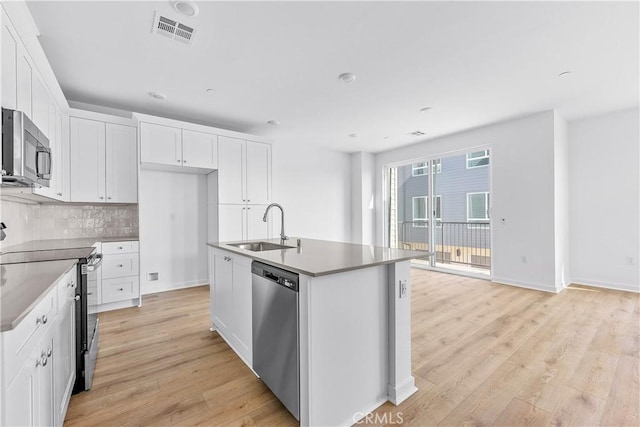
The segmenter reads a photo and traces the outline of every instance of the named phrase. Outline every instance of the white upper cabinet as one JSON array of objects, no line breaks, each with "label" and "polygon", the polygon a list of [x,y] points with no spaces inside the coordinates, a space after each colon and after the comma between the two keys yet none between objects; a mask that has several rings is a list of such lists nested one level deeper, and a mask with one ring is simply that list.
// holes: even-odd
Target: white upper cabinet
[{"label": "white upper cabinet", "polygon": [[163,125],[141,122],[140,125],[141,151],[141,162],[177,166],[182,165],[182,134],[181,129]]},{"label": "white upper cabinet", "polygon": [[32,117],[32,67],[29,61],[24,54],[19,54],[17,60],[18,61],[17,68],[18,73],[16,81],[17,91],[17,109],[27,114],[27,116]]},{"label": "white upper cabinet", "polygon": [[37,73],[34,73],[32,80],[32,120],[42,133],[43,132],[51,142],[52,138],[49,128],[49,119],[50,99],[45,85]]},{"label": "white upper cabinet", "polygon": [[218,179],[219,185],[218,202],[225,204],[269,204],[271,197],[270,193],[271,179],[271,146],[266,144],[219,136],[218,159]]},{"label": "white upper cabinet", "polygon": [[271,199],[270,190],[270,181],[271,175],[270,171],[271,161],[271,146],[266,144],[248,141],[246,143],[246,202],[250,204],[269,204]]},{"label": "white upper cabinet", "polygon": [[2,15],[1,54],[1,67],[2,107],[12,109],[17,109],[17,68],[18,46],[17,38],[6,22],[6,16],[3,11]]},{"label": "white upper cabinet", "polygon": [[217,169],[218,165],[217,157],[218,141],[218,136],[213,134],[157,124],[153,123],[141,122],[140,127],[141,149],[141,163],[192,168],[196,168],[206,172]]},{"label": "white upper cabinet", "polygon": [[137,203],[137,174],[136,131],[134,127],[81,118],[71,117],[70,122],[71,170],[71,202],[80,202]]},{"label": "white upper cabinet", "polygon": [[219,136],[218,157],[218,202],[226,204],[238,204],[245,203],[246,199],[244,192],[245,185],[244,184],[245,177],[244,170],[244,147],[245,141],[238,139],[221,136]]},{"label": "white upper cabinet", "polygon": [[70,189],[72,202],[105,202],[105,181],[106,177],[105,166],[105,145],[106,141],[105,126],[104,122],[71,117],[70,122],[70,141],[71,163]]},{"label": "white upper cabinet", "polygon": [[214,170],[218,168],[218,136],[213,134],[182,129],[182,164],[185,166],[209,169]]},{"label": "white upper cabinet", "polygon": [[106,153],[106,194],[108,202],[117,203],[137,203],[137,161],[136,128],[117,124],[106,123],[106,139],[105,143]]}]

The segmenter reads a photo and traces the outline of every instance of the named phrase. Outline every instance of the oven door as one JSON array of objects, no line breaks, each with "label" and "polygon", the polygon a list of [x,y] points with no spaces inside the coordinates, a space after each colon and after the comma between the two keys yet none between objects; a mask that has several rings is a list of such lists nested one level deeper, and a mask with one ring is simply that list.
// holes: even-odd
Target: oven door
[{"label": "oven door", "polygon": [[86,269],[87,275],[87,348],[84,355],[85,375],[85,390],[90,390],[92,385],[94,371],[98,353],[99,343],[99,321],[97,312],[100,272],[100,268],[103,258],[102,254],[97,253],[88,258]]}]

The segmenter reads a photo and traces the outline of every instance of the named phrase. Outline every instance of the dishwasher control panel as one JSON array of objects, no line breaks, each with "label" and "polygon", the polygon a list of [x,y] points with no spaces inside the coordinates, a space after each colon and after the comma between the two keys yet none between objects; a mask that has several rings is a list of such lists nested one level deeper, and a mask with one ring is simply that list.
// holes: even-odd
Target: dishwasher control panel
[{"label": "dishwasher control panel", "polygon": [[253,274],[266,279],[297,292],[299,289],[299,274],[292,272],[273,266],[256,261],[253,261],[252,266],[252,272]]}]

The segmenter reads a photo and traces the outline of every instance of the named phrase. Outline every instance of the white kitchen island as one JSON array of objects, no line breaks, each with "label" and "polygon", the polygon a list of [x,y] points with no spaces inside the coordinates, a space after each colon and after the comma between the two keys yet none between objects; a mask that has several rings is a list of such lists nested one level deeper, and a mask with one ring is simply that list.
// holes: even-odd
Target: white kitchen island
[{"label": "white kitchen island", "polygon": [[[301,239],[300,248],[296,246],[297,238],[284,242],[293,248],[256,252],[231,246],[234,242],[210,243],[211,318],[213,326],[247,364],[252,368],[251,305],[251,262],[255,260],[299,274],[299,335],[300,425],[323,426],[353,424],[386,401],[399,404],[417,390],[411,371],[410,259],[427,257],[429,253],[308,239]],[[265,241],[280,244],[279,238]]]}]

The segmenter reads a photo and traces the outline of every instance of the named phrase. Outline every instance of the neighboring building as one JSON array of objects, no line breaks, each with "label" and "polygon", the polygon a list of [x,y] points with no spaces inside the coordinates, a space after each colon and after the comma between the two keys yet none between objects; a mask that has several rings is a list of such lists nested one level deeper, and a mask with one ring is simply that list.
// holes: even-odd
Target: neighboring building
[{"label": "neighboring building", "polygon": [[431,175],[427,162],[411,164],[397,168],[397,204],[398,240],[411,248],[429,249],[428,211],[431,207],[427,195],[431,176],[435,181],[435,196],[433,206],[436,223],[435,238],[438,260],[473,264],[481,266],[489,266],[490,233],[489,228],[489,209],[490,203],[489,182],[489,174],[490,152],[486,150],[455,156],[445,157],[434,162],[435,174]]}]

